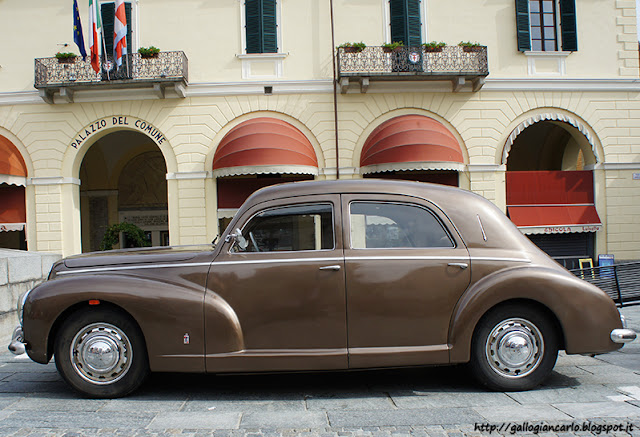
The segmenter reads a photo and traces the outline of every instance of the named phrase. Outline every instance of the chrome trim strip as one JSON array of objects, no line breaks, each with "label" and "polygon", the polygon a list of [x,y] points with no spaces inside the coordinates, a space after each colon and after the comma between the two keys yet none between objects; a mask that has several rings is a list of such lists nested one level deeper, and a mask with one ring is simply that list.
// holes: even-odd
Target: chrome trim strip
[{"label": "chrome trim strip", "polygon": [[208,358],[247,357],[271,357],[294,356],[309,356],[309,357],[321,355],[322,356],[339,356],[346,355],[349,351],[345,348],[340,348],[336,349],[266,349],[244,350],[223,353],[209,354],[204,355]]},{"label": "chrome trim strip", "polygon": [[[157,264],[91,268],[67,270],[56,273],[60,276],[63,275],[129,270],[185,267],[199,267],[213,265],[263,264],[301,263],[302,262],[343,262],[343,257],[314,257],[312,258],[296,258],[274,259],[225,261],[200,263],[185,263]],[[483,257],[449,256],[358,256],[356,257],[345,257],[344,261],[365,261],[370,260],[374,261],[409,260],[435,260],[442,261],[446,260],[477,261],[512,262],[532,263],[529,259],[517,258]]]},{"label": "chrome trim strip", "polygon": [[482,232],[483,239],[486,243],[487,240],[487,237],[482,223],[481,219],[479,215],[477,215],[478,223],[479,221],[480,228]]},{"label": "chrome trim strip", "polygon": [[411,353],[421,353],[443,351],[449,351],[452,345],[444,344],[439,345],[417,346],[389,347],[369,347],[349,348],[348,350],[350,355],[361,355],[384,354]]},{"label": "chrome trim strip", "polygon": [[111,271],[127,270],[150,269],[164,268],[181,267],[188,267],[209,266],[211,262],[205,263],[192,263],[158,264],[124,266],[114,267],[104,267],[80,269],[67,270],[56,273],[56,276],[61,275],[87,273]]}]

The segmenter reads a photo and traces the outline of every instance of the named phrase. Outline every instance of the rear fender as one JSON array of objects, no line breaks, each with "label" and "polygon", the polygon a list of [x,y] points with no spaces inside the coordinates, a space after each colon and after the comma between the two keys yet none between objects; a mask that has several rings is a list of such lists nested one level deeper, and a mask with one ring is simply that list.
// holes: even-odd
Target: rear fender
[{"label": "rear fender", "polygon": [[449,339],[451,346],[450,356],[451,362],[469,362],[471,344],[475,327],[484,314],[499,304],[515,300],[525,300],[534,302],[547,308],[559,324],[567,353],[604,353],[619,349],[621,345],[613,343],[610,338],[611,330],[622,327],[619,314],[612,300],[600,289],[569,274],[564,274],[548,268],[526,266],[497,271],[477,282],[460,298],[452,316]]}]

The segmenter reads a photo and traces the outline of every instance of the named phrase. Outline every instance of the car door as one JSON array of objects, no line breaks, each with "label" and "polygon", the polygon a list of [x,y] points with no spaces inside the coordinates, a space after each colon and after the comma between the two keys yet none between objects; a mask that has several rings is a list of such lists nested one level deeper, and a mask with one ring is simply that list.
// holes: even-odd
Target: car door
[{"label": "car door", "polygon": [[353,368],[447,363],[449,359],[448,333],[451,314],[456,303],[470,282],[470,264],[468,251],[449,220],[438,208],[426,201],[408,196],[394,195],[342,195],[346,274],[349,366]]},{"label": "car door", "polygon": [[[344,266],[339,195],[322,195],[261,203],[246,211],[236,224],[242,234],[233,241],[226,242],[211,266],[205,302],[206,322],[206,371],[314,370],[347,368],[346,307],[345,301]],[[232,330],[238,338],[232,345],[220,336],[228,327],[220,328],[220,313],[225,313],[235,326]]]}]

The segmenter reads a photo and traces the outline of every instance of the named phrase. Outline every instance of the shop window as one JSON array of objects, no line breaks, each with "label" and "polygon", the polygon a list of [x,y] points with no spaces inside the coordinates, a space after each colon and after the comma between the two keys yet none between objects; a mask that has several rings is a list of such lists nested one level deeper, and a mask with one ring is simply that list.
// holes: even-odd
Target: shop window
[{"label": "shop window", "polygon": [[575,0],[516,0],[516,14],[518,49],[522,51],[543,51],[547,52],[562,51],[577,51],[577,33]]}]

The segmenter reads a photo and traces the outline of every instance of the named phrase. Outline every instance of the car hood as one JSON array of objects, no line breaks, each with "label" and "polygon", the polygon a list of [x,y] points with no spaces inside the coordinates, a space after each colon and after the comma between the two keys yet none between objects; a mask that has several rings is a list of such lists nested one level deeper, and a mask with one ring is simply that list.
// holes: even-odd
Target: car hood
[{"label": "car hood", "polygon": [[61,261],[67,269],[101,266],[123,265],[136,264],[177,262],[188,260],[203,252],[213,250],[213,245],[200,245],[196,246],[152,247],[145,248],[126,249],[97,252],[92,252],[68,257]]}]

